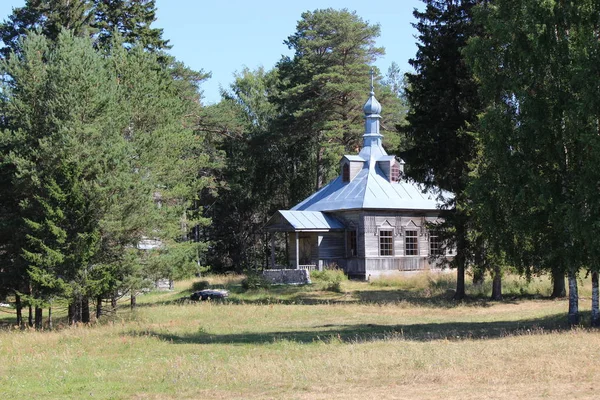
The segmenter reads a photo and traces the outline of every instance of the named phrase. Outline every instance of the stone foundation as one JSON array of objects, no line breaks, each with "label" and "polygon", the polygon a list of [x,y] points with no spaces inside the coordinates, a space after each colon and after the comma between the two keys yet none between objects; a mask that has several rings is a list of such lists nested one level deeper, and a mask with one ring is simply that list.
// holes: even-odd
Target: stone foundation
[{"label": "stone foundation", "polygon": [[309,271],[305,270],[289,269],[272,269],[270,270],[265,270],[262,274],[263,278],[272,284],[311,284],[310,278]]}]

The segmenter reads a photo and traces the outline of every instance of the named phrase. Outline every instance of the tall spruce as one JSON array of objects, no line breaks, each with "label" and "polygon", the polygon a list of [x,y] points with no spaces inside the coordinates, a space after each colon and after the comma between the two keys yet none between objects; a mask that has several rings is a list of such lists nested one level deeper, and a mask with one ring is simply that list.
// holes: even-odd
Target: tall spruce
[{"label": "tall spruce", "polygon": [[401,154],[406,161],[408,175],[430,187],[437,187],[454,193],[455,198],[445,199],[449,212],[445,213],[447,240],[457,248],[452,264],[457,270],[457,286],[455,298],[462,299],[465,295],[465,269],[475,253],[469,233],[473,226],[473,220],[470,215],[466,190],[469,181],[470,165],[476,155],[475,142],[470,130],[482,108],[482,103],[477,92],[478,87],[463,58],[462,51],[470,38],[478,34],[480,28],[472,20],[472,10],[479,0],[424,0],[425,11],[414,10],[414,15],[419,21],[413,25],[419,32],[416,57],[410,61],[416,72],[407,74],[406,96],[409,107],[406,126],[398,128],[407,138],[410,148]]},{"label": "tall spruce", "polygon": [[70,30],[75,36],[87,36],[93,38],[97,46],[105,47],[111,44],[115,34],[121,36],[121,43],[130,46],[137,44],[151,51],[161,51],[170,48],[168,41],[162,38],[162,30],[151,26],[156,19],[156,13],[155,0],[26,0],[24,7],[15,8],[10,16],[0,24],[0,39],[5,44],[1,51],[3,56],[8,56],[11,51],[19,52],[19,41],[29,33],[36,31],[53,40],[57,38],[62,29]]},{"label": "tall spruce", "polygon": [[150,51],[159,51],[169,49],[169,41],[162,38],[163,30],[159,28],[155,28],[151,26],[156,19],[156,11],[155,0],[94,0],[94,14],[95,12],[94,26],[98,31],[98,40],[101,47],[105,46],[109,44],[115,32],[119,34],[127,45],[137,44]]}]

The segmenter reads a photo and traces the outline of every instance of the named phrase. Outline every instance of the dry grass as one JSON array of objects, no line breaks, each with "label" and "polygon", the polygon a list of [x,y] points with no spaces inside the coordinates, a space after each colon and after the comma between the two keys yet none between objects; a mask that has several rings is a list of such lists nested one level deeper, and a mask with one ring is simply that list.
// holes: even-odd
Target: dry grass
[{"label": "dry grass", "polygon": [[[500,302],[474,301],[455,303],[438,297],[434,289],[427,295],[425,281],[419,284],[403,282],[396,286],[343,281],[344,293],[312,292],[309,286],[293,292],[278,288],[269,295],[278,298],[277,290],[283,290],[282,301],[266,302],[255,293],[232,292],[233,302],[174,305],[170,301],[186,292],[143,295],[139,309],[132,313],[124,308],[116,319],[87,327],[74,327],[50,332],[0,331],[0,398],[30,398],[173,399],[200,398],[223,399],[397,399],[411,398],[430,399],[596,398],[594,385],[600,378],[597,356],[600,340],[597,331],[582,329],[569,330],[564,324],[567,302],[523,297]],[[214,283],[235,289],[236,279],[220,276]],[[192,281],[175,287],[183,291],[191,287]],[[298,303],[295,295],[316,301]],[[409,299],[398,298],[410,292],[416,292]]]}]

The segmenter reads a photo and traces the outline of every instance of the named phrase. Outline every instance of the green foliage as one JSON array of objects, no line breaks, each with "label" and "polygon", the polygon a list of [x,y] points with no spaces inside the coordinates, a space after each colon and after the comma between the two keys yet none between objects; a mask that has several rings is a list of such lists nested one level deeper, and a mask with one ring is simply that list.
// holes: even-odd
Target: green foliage
[{"label": "green foliage", "polygon": [[347,276],[344,273],[341,269],[334,268],[332,269],[325,269],[321,271],[311,271],[310,275],[312,279],[321,284],[324,290],[335,292],[339,293],[342,292],[342,283],[348,280]]},{"label": "green foliage", "polygon": [[[277,105],[278,117],[274,124],[275,135],[270,138],[285,152],[286,166],[282,173],[287,175],[285,181],[289,195],[289,205],[295,203],[322,186],[338,174],[338,161],[343,154],[355,152],[361,145],[361,137],[364,132],[362,107],[369,93],[369,72],[371,63],[384,53],[383,48],[375,47],[375,40],[379,34],[380,26],[367,23],[354,13],[347,10],[322,9],[303,13],[294,33],[285,42],[294,53],[293,58],[285,57],[277,64],[279,78],[278,93],[274,100]],[[388,91],[388,95],[379,99],[385,111],[388,101],[400,101]],[[384,133],[386,143],[394,139],[395,133]]]},{"label": "green foliage", "polygon": [[156,19],[156,13],[155,0],[94,0],[94,18],[93,27],[98,31],[97,36],[97,40],[102,48],[110,44],[115,33],[121,36],[127,46],[138,45],[147,50],[154,51],[159,51],[169,49],[168,40],[164,40],[162,37],[163,30],[158,28],[152,28],[151,25]]},{"label": "green foliage", "polygon": [[481,85],[481,92],[489,104],[481,118],[479,135],[480,151],[473,189],[481,216],[498,246],[503,248],[512,263],[528,274],[540,269],[550,270],[561,279],[567,273],[570,284],[569,321],[575,324],[578,320],[577,289],[576,275],[581,268],[597,270],[598,229],[597,220],[599,207],[597,192],[590,183],[599,181],[597,164],[600,159],[598,86],[590,83],[590,77],[596,77],[600,46],[597,39],[600,23],[598,19],[599,5],[593,1],[564,2],[556,1],[539,2],[526,0],[519,8],[510,1],[497,1],[479,8],[478,17],[485,29],[485,34],[473,40],[466,50],[473,69]]},{"label": "green foliage", "polygon": [[[202,133],[193,131],[187,118],[196,112],[199,96],[194,89],[201,74],[188,74],[190,81],[175,80],[174,76],[184,73],[180,65],[165,66],[160,57],[135,46],[126,51],[121,45],[111,46],[110,51],[98,52],[90,39],[77,37],[64,31],[53,40],[32,33],[23,41],[21,51],[4,60],[0,67],[4,76],[0,146],[3,170],[0,181],[10,199],[0,210],[0,237],[7,240],[0,251],[5,266],[0,274],[3,292],[26,293],[25,300],[39,304],[55,297],[70,298],[111,296],[118,290],[136,290],[148,285],[149,279],[186,277],[200,270],[200,261],[207,248],[207,243],[187,241],[187,233],[193,226],[200,227],[209,223],[196,205],[198,193],[212,184],[211,170],[216,167],[202,142]],[[143,238],[158,239],[161,248],[153,253],[150,262],[146,253],[134,249]]]},{"label": "green foliage", "polygon": [[[343,154],[355,153],[361,144],[361,137],[364,132],[363,105],[368,96],[370,64],[384,52],[374,44],[379,32],[379,26],[370,24],[348,10],[324,9],[303,13],[294,33],[285,42],[294,53],[293,57],[285,57],[270,71],[259,68],[255,70],[244,69],[235,75],[235,81],[223,95],[223,102],[206,110],[218,117],[218,124],[211,126],[221,134],[217,142],[226,159],[226,166],[220,174],[223,184],[218,190],[218,203],[207,197],[211,217],[221,223],[210,228],[208,234],[212,242],[210,262],[219,269],[243,269],[263,262],[269,253],[269,238],[264,235],[263,226],[275,210],[290,207],[322,186],[339,173],[338,162]],[[390,86],[376,84],[378,100],[383,104],[383,122],[386,147],[398,148],[399,137],[392,127],[402,121],[402,101]],[[276,260],[284,260],[284,254],[277,253]],[[277,240],[283,246],[282,238],[278,235]]]},{"label": "green foliage", "polygon": [[123,45],[130,47],[137,45],[151,51],[160,51],[170,48],[167,40],[162,40],[162,29],[152,28],[151,24],[156,20],[155,0],[26,0],[24,7],[15,7],[7,20],[0,24],[0,38],[5,46],[1,51],[4,56],[9,56],[11,51],[20,52],[21,48],[20,41],[31,32],[38,32],[55,42],[63,28],[68,30],[78,37],[90,37],[97,46],[104,48],[114,45],[115,34],[123,39]]},{"label": "green foliage", "polygon": [[259,68],[254,71],[246,69],[236,75],[229,91],[223,93],[223,102],[207,108],[207,120],[222,133],[217,145],[227,164],[218,174],[218,178],[221,183],[214,192],[205,192],[204,200],[208,206],[206,215],[219,222],[205,230],[212,243],[207,261],[218,270],[235,270],[239,272],[254,265],[259,265],[264,259],[263,249],[268,245],[264,240],[263,226],[273,209],[273,204],[281,205],[285,202],[281,199],[284,195],[277,187],[278,182],[272,169],[279,154],[266,144],[269,124],[274,116],[274,106],[268,99],[274,93],[277,80],[276,70],[269,71]]},{"label": "green foliage", "polygon": [[246,290],[267,289],[271,286],[270,282],[263,277],[261,273],[251,271],[246,274],[246,278],[241,282],[242,289]]},{"label": "green foliage", "polygon": [[211,287],[211,286],[210,282],[206,280],[201,280],[203,281],[199,281],[193,282],[191,289],[193,292],[207,289]]},{"label": "green foliage", "polygon": [[457,298],[464,296],[464,271],[470,262],[477,262],[486,256],[481,254],[484,243],[470,240],[477,229],[478,221],[472,217],[471,202],[466,191],[470,178],[472,164],[477,154],[476,140],[471,132],[484,105],[478,94],[478,86],[462,54],[469,38],[476,36],[482,28],[472,20],[472,9],[480,0],[465,0],[446,2],[425,0],[425,11],[413,11],[418,22],[414,25],[420,34],[416,58],[409,60],[416,72],[406,74],[407,81],[405,94],[409,104],[407,124],[397,127],[406,137],[409,149],[401,154],[406,162],[407,174],[428,186],[452,192],[453,196],[446,196],[440,191],[440,197],[446,204],[446,208],[453,211],[444,214],[444,223],[436,227],[442,241],[456,249],[456,254],[451,264],[457,268]]}]

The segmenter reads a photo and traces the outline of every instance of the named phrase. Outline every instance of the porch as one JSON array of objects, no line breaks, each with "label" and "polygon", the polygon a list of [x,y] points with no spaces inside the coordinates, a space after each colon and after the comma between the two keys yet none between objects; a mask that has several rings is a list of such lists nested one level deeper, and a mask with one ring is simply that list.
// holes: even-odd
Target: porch
[{"label": "porch", "polygon": [[334,264],[342,267],[345,250],[345,226],[333,216],[320,212],[298,211],[278,211],[269,221],[264,228],[271,233],[271,254],[269,266],[271,269],[282,268],[276,264],[276,235],[284,234],[287,253],[286,259],[288,267],[307,271],[320,270],[329,265]]}]

